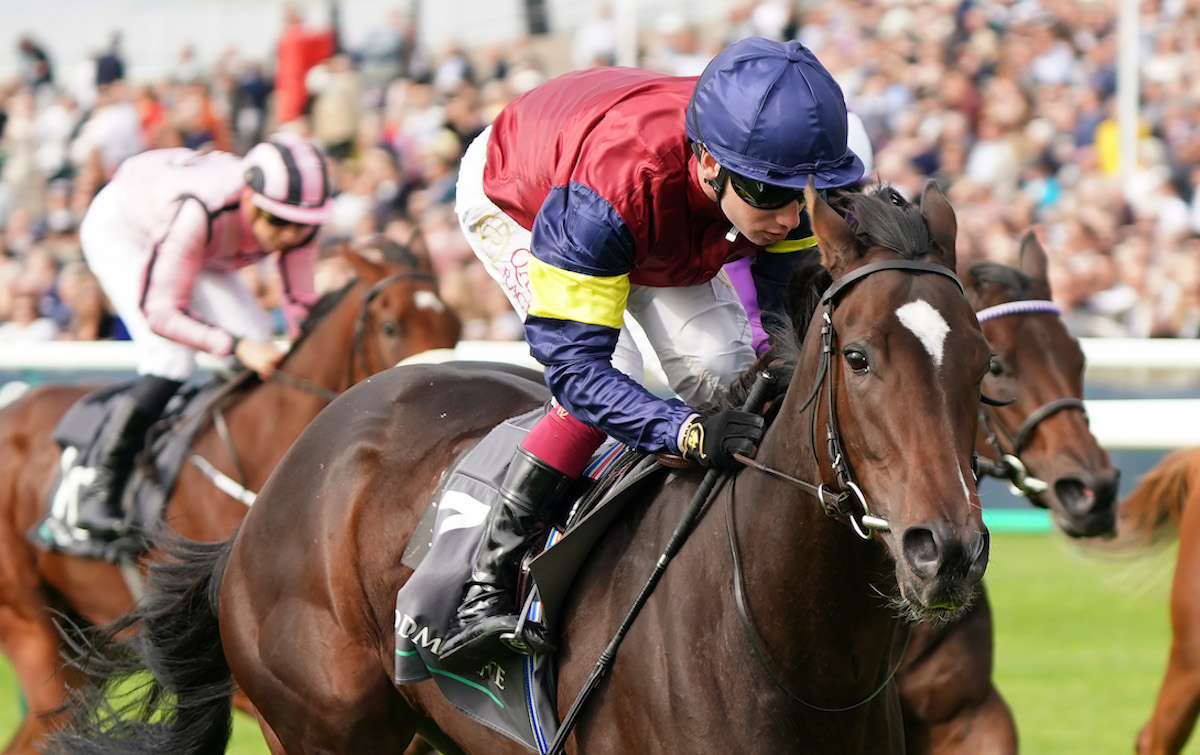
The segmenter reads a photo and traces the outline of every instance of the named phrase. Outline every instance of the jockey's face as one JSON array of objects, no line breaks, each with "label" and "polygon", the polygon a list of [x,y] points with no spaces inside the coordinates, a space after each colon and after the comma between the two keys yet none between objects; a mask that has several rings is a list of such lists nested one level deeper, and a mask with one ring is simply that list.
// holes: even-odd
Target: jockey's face
[{"label": "jockey's face", "polygon": [[[733,189],[727,176],[721,176],[720,167],[707,151],[701,150],[697,169],[703,190],[719,207],[739,233],[758,246],[767,246],[785,238],[790,231],[800,224],[801,200],[792,200],[779,207],[767,209],[751,206]],[[717,180],[720,175],[726,184],[718,202],[716,191],[706,182]]]},{"label": "jockey's face", "polygon": [[281,251],[295,246],[305,239],[313,230],[313,226],[292,223],[272,215],[253,204],[250,190],[246,189],[243,194],[242,209],[247,217],[256,240],[267,252]]}]

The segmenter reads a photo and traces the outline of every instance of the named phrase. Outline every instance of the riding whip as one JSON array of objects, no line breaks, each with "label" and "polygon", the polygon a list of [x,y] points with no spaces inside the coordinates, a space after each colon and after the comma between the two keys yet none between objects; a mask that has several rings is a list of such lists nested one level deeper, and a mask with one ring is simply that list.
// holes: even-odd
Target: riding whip
[{"label": "riding whip", "polygon": [[[588,697],[598,686],[614,662],[617,651],[634,620],[644,606],[670,562],[685,542],[699,518],[700,514],[710,495],[723,474],[722,469],[709,469],[700,483],[684,516],[673,532],[657,562],[653,571],[618,628],[615,635],[600,656],[567,713],[552,743],[547,751],[549,755],[557,755],[565,750],[565,744]],[[766,370],[760,372],[750,390],[742,407],[742,411],[758,413],[761,409],[775,377]]]}]

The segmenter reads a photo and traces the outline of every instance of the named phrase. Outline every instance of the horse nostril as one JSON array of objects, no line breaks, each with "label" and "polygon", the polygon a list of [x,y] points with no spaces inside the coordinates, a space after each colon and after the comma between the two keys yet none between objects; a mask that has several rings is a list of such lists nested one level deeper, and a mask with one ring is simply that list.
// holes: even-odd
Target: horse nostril
[{"label": "horse nostril", "polygon": [[916,574],[923,579],[931,578],[937,574],[940,560],[940,548],[937,535],[930,529],[923,527],[912,527],[905,532],[903,538],[903,553],[909,565]]}]

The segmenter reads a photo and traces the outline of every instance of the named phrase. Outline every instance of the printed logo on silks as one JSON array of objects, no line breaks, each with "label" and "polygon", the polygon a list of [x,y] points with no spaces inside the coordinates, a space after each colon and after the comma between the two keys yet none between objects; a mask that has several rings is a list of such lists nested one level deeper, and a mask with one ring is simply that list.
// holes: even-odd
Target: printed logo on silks
[{"label": "printed logo on silks", "polygon": [[493,257],[498,257],[509,245],[511,238],[511,232],[505,220],[500,215],[487,215],[478,222],[478,230],[479,236],[485,247]]}]

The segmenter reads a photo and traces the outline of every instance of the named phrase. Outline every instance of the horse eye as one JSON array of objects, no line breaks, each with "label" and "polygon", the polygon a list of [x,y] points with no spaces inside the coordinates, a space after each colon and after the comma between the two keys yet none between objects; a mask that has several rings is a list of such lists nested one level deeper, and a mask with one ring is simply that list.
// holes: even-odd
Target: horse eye
[{"label": "horse eye", "polygon": [[381,329],[386,336],[392,337],[397,334],[397,327],[395,323],[391,321],[384,321],[381,325]]},{"label": "horse eye", "polygon": [[1006,370],[1002,361],[995,357],[992,357],[989,362],[988,368],[988,372],[990,375],[998,377],[1004,374]]},{"label": "horse eye", "polygon": [[861,374],[867,372],[870,366],[869,360],[867,359],[866,355],[859,351],[853,350],[849,350],[844,353],[844,357],[849,367],[856,373]]}]

